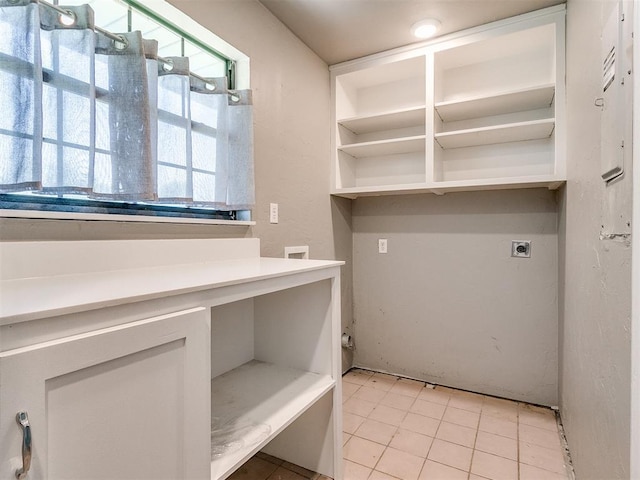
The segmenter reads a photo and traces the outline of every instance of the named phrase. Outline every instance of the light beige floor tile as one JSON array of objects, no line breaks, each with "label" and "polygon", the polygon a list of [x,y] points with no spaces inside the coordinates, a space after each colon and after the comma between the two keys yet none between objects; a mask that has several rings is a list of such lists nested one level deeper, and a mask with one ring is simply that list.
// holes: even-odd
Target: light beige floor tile
[{"label": "light beige floor tile", "polygon": [[443,421],[441,422],[436,435],[436,438],[467,447],[472,448],[474,447],[477,431],[475,428],[470,428]]},{"label": "light beige floor tile", "polygon": [[475,474],[471,473],[469,476],[469,480],[489,480],[485,478],[487,477],[481,477]]},{"label": "light beige floor tile", "polygon": [[519,459],[521,463],[523,463],[550,471],[561,474],[566,472],[566,468],[564,462],[564,457],[563,453],[559,447],[551,449],[545,447],[524,442],[520,442],[520,450]]},{"label": "light beige floor tile", "polygon": [[343,411],[351,413],[361,416],[366,417],[373,411],[376,406],[376,403],[352,397],[343,404]]},{"label": "light beige floor tile", "polygon": [[519,411],[519,421],[520,423],[556,432],[558,431],[556,418],[554,411],[550,409],[544,410],[540,408],[527,405],[521,405]]},{"label": "light beige floor tile", "polygon": [[431,418],[409,412],[403,421],[400,425],[401,428],[432,437],[435,437],[436,432],[440,422],[436,419]]},{"label": "light beige floor tile", "polygon": [[482,406],[482,414],[484,414],[508,420],[513,422],[517,422],[518,412],[518,403],[502,399],[497,399],[490,397],[486,397]]},{"label": "light beige floor tile", "polygon": [[387,448],[375,468],[380,471],[399,478],[403,480],[417,480],[424,462],[424,458],[419,457],[403,451],[391,448]]},{"label": "light beige floor tile", "polygon": [[389,475],[385,473],[374,470],[370,475],[368,480],[400,480],[396,477],[394,477]]},{"label": "light beige floor tile", "polygon": [[420,475],[419,480],[467,480],[467,472],[439,463],[429,460],[427,460]]},{"label": "light beige floor tile", "polygon": [[346,382],[355,384],[362,385],[368,381],[373,374],[374,373],[363,370],[356,369],[352,369],[342,377],[343,381]]},{"label": "light beige floor tile", "polygon": [[441,392],[446,393],[451,396],[452,395],[458,395],[462,393],[462,391],[458,390],[452,388],[439,385],[438,384],[435,388],[436,391],[440,391]]},{"label": "light beige floor tile", "polygon": [[518,438],[518,424],[505,419],[482,414],[480,418],[479,426],[479,430],[498,435],[516,439]]},{"label": "light beige floor tile", "polygon": [[538,445],[550,448],[560,448],[560,440],[559,433],[545,429],[523,424],[519,424],[519,441],[537,445]]},{"label": "light beige floor tile", "polygon": [[370,468],[374,467],[385,449],[385,446],[379,444],[368,440],[353,436],[346,444],[343,449],[343,455],[344,459],[363,465]]},{"label": "light beige floor tile", "polygon": [[435,389],[426,388],[419,393],[418,399],[440,404],[447,405],[451,397],[448,393],[440,391]]},{"label": "light beige floor tile", "polygon": [[397,430],[396,426],[391,425],[369,419],[366,419],[360,426],[355,433],[356,436],[370,440],[384,445],[388,445]]},{"label": "light beige floor tile", "polygon": [[569,477],[565,474],[561,474],[555,473],[549,471],[525,464],[520,463],[520,480],[568,480]]},{"label": "light beige floor tile", "polygon": [[277,468],[278,469],[267,478],[270,480],[305,480],[308,478],[298,473],[288,469],[281,466]]},{"label": "light beige floor tile", "polygon": [[342,385],[342,393],[343,403],[355,393],[360,387],[361,386],[353,383],[344,382],[343,380]]},{"label": "light beige floor tile", "polygon": [[437,419],[441,420],[447,407],[444,405],[436,403],[418,399],[417,398],[411,407],[410,411],[418,414]]},{"label": "light beige floor tile", "polygon": [[399,394],[409,396],[413,398],[417,397],[425,387],[425,383],[412,380],[400,378],[393,386],[390,391]]},{"label": "light beige floor tile", "polygon": [[350,434],[354,434],[357,429],[365,420],[367,418],[347,412],[343,412],[343,432]]},{"label": "light beige floor tile", "polygon": [[365,386],[389,392],[398,380],[398,378],[389,375],[376,373],[364,384]]},{"label": "light beige floor tile", "polygon": [[479,414],[481,412],[483,403],[483,396],[470,396],[452,395],[449,401],[448,406],[470,411],[474,412]]},{"label": "light beige floor tile", "polygon": [[258,457],[254,456],[232,474],[229,478],[233,480],[265,480],[274,472],[278,469],[279,465],[268,461]]},{"label": "light beige floor tile", "polygon": [[389,446],[402,451],[424,458],[426,457],[431,446],[433,438],[425,435],[408,430],[402,429],[398,429],[390,443]]},{"label": "light beige floor tile", "polygon": [[427,458],[434,461],[462,470],[469,471],[473,450],[469,448],[441,440],[435,438]]},{"label": "light beige floor tile", "polygon": [[475,449],[481,451],[513,460],[518,460],[518,447],[517,440],[510,438],[497,435],[482,431],[479,431],[476,440]]},{"label": "light beige floor tile", "polygon": [[344,459],[343,464],[343,476],[344,480],[367,480],[372,472],[372,469]]},{"label": "light beige floor tile", "polygon": [[400,425],[407,414],[407,412],[403,410],[396,409],[388,406],[379,404],[369,415],[369,418],[375,420],[392,425],[396,426]]},{"label": "light beige floor tile", "polygon": [[382,390],[373,388],[366,386],[362,386],[353,394],[353,398],[357,398],[375,403],[379,403],[386,394],[386,392]]},{"label": "light beige floor tile", "polygon": [[352,435],[345,432],[343,432],[343,446],[345,445],[348,440],[352,437]]},{"label": "light beige floor tile", "polygon": [[471,428],[477,429],[480,417],[480,413],[473,412],[466,410],[461,409],[451,406],[451,402],[447,407],[442,420]]},{"label": "light beige floor tile", "polygon": [[518,462],[483,452],[475,451],[473,457],[471,472],[477,475],[493,480],[518,480]]},{"label": "light beige floor tile", "polygon": [[379,403],[385,405],[402,410],[408,411],[413,404],[416,400],[414,398],[389,392],[385,396]]}]

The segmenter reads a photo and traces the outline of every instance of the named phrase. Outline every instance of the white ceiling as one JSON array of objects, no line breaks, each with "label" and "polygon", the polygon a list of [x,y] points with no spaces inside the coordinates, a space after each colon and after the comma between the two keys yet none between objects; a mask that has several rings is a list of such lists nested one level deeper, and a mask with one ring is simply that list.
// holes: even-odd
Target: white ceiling
[{"label": "white ceiling", "polygon": [[258,0],[320,57],[330,65],[416,42],[410,33],[410,26],[423,18],[437,18],[441,23],[440,35],[562,3],[565,0]]}]

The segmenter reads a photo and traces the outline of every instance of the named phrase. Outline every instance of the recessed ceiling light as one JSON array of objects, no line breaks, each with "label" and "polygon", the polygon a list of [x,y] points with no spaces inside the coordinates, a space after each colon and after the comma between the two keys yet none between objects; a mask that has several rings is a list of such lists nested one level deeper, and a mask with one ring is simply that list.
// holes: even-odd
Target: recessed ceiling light
[{"label": "recessed ceiling light", "polygon": [[411,27],[411,31],[414,36],[421,39],[427,38],[431,37],[436,34],[440,26],[440,22],[435,19],[426,19],[420,21],[416,23]]}]

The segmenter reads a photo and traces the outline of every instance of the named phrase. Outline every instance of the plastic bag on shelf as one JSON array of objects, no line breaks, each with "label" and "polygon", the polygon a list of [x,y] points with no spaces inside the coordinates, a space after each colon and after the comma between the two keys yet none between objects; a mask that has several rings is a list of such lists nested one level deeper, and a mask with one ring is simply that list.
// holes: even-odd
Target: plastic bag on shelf
[{"label": "plastic bag on shelf", "polygon": [[244,420],[230,419],[226,420],[218,417],[213,417],[211,424],[211,457],[212,459],[236,452],[244,448],[253,446],[267,439],[271,432],[271,427],[266,424],[252,422],[248,420]]}]

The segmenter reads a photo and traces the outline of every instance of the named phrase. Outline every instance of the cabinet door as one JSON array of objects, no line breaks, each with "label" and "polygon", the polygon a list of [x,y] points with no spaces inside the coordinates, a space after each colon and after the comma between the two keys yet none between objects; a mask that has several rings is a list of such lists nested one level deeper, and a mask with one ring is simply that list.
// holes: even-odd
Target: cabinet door
[{"label": "cabinet door", "polygon": [[22,464],[22,429],[16,421],[16,412],[27,412],[31,428],[32,460],[26,479],[155,479],[208,478],[210,455],[210,318],[208,310],[196,308],[0,353],[0,479],[12,479]]}]

